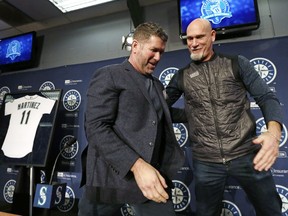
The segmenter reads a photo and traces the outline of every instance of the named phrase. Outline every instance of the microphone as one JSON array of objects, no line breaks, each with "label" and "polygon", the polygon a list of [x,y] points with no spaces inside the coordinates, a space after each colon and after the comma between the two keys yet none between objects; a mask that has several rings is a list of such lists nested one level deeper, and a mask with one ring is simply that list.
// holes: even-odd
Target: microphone
[{"label": "microphone", "polygon": [[77,140],[74,136],[69,140],[69,141],[64,144],[64,145],[60,150],[60,151],[57,156],[54,163],[51,173],[49,184],[51,185],[52,183],[53,178],[56,165],[57,165],[58,159],[62,152],[67,148],[72,146]]}]

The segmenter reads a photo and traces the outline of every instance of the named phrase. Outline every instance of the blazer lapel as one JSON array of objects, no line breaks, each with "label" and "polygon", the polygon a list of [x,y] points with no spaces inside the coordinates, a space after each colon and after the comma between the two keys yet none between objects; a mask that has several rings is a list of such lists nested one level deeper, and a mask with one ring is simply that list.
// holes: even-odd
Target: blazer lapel
[{"label": "blazer lapel", "polygon": [[140,73],[136,71],[128,61],[125,61],[123,65],[124,65],[125,69],[125,70],[129,71],[129,74],[132,79],[133,79],[136,84],[136,85],[140,90],[145,97],[148,101],[151,105],[152,103],[152,102],[148,93],[147,89],[145,85],[145,82],[143,82],[143,79],[136,73]]},{"label": "blazer lapel", "polygon": [[[149,95],[146,87],[145,84],[141,78],[138,73],[128,61],[127,59],[123,64],[123,65],[125,68],[125,70],[129,71],[129,73],[130,77],[134,80],[137,86],[148,101],[152,106],[153,104]],[[169,109],[163,95],[162,88],[158,82],[154,80],[157,78],[153,77],[153,82],[159,97],[165,116],[170,115]]]}]

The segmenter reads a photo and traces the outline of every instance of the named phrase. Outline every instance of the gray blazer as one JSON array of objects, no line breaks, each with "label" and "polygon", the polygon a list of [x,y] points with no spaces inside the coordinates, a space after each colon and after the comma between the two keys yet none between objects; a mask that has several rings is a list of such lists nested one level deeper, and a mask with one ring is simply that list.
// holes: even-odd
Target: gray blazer
[{"label": "gray blazer", "polygon": [[[86,186],[87,198],[92,200],[95,199],[99,202],[110,203],[136,203],[143,202],[147,200],[142,194],[135,181],[130,169],[137,159],[140,157],[149,162],[151,161],[157,130],[158,121],[156,112],[149,97],[145,84],[137,72],[127,60],[121,64],[111,65],[98,69],[93,76],[87,94],[87,104],[85,116],[85,130],[88,142],[88,148],[86,166],[86,179],[84,179]],[[159,168],[162,174],[169,179],[173,179],[173,177],[184,162],[184,154],[176,140],[172,125],[172,122],[169,110],[162,93],[164,87],[158,79],[154,78],[154,83],[158,91],[163,108],[164,116],[164,131],[163,140],[165,143],[162,160]]]}]

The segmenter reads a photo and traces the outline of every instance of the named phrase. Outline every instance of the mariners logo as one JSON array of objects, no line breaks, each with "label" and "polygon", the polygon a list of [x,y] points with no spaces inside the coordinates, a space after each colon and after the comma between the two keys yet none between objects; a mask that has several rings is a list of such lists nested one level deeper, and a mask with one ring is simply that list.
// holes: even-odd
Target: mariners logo
[{"label": "mariners logo", "polygon": [[[61,155],[66,159],[70,159],[74,158],[77,154],[78,153],[79,147],[78,141],[77,141],[69,147],[65,148],[62,152]],[[66,136],[61,140],[60,149],[62,149],[66,143],[67,144],[73,137],[74,136],[68,135]]]},{"label": "mariners logo", "polygon": [[276,185],[277,192],[278,192],[282,201],[282,215],[284,216],[288,216],[288,188],[285,187],[280,185]]},{"label": "mariners logo", "polygon": [[58,209],[62,212],[67,212],[71,210],[74,206],[75,200],[75,196],[74,191],[70,188],[72,187],[66,186],[65,199],[64,204],[57,206]]},{"label": "mariners logo", "polygon": [[227,200],[223,200],[222,203],[223,201],[223,206],[221,216],[227,216],[225,215],[234,216],[240,216],[242,215],[238,207],[233,203]]},{"label": "mariners logo", "polygon": [[15,180],[9,180],[5,185],[3,190],[3,194],[5,201],[9,203],[13,203],[13,196],[15,188],[16,182]]},{"label": "mariners logo", "polygon": [[187,141],[188,137],[188,133],[187,129],[185,125],[181,123],[173,123],[173,127],[177,142],[178,141],[179,146],[181,147],[185,145]]},{"label": "mariners logo", "polygon": [[50,81],[47,81],[45,82],[41,85],[39,89],[40,91],[43,90],[54,90],[55,89],[55,85]]},{"label": "mariners logo", "polygon": [[80,106],[81,102],[81,96],[80,94],[77,90],[73,89],[72,89],[67,92],[66,93],[63,98],[63,105],[66,110],[70,111],[74,111]]},{"label": "mariners logo", "polygon": [[167,68],[161,72],[160,76],[159,74],[159,79],[163,85],[164,87],[168,87],[167,86],[169,83],[171,79],[174,75],[179,69],[175,67],[170,67],[168,68]]},{"label": "mariners logo", "polygon": [[172,190],[172,200],[174,205],[174,209],[177,213],[178,212],[185,210],[190,203],[191,197],[189,189],[183,182],[176,180],[171,181],[173,182],[175,188],[173,189]]},{"label": "mariners logo", "polygon": [[20,42],[17,40],[13,40],[13,41],[9,43],[6,54],[6,58],[10,58],[13,62],[17,57],[21,56],[22,52],[22,42]]},{"label": "mariners logo", "polygon": [[251,59],[250,61],[254,66],[255,69],[259,74],[264,81],[268,84],[272,82],[275,79],[277,72],[276,68],[272,61],[269,60],[265,58],[253,58],[255,59]]},{"label": "mariners logo", "polygon": [[226,1],[228,0],[216,0],[218,1],[212,0],[205,0],[207,1],[202,1],[201,14],[203,15],[200,17],[206,19],[210,21],[214,24],[219,24],[224,18],[228,18],[232,17],[232,15],[230,11],[230,7],[228,2]]},{"label": "mariners logo", "polygon": [[6,93],[10,93],[10,89],[6,86],[5,86],[1,88],[0,91],[0,104],[2,104],[4,97]]},{"label": "mariners logo", "polygon": [[121,207],[121,212],[122,216],[135,216],[136,215],[132,209],[129,205],[130,204],[125,204],[125,205]]},{"label": "mariners logo", "polygon": [[[256,121],[256,134],[257,136],[262,135],[260,134],[264,132],[267,131],[266,122],[265,124],[264,117],[261,118]],[[287,139],[287,129],[285,125],[283,123],[282,125],[283,129],[281,133],[280,143],[279,147],[281,147],[286,143]]]}]

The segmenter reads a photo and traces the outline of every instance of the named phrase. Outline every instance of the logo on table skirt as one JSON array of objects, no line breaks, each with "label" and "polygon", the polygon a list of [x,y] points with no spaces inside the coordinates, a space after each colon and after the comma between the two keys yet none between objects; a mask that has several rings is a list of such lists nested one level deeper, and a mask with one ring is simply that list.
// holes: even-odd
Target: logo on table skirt
[{"label": "logo on table skirt", "polygon": [[233,202],[226,200],[222,200],[223,206],[221,216],[227,216],[225,215],[234,216],[242,216],[242,215],[239,209]]},{"label": "logo on table skirt", "polygon": [[64,204],[63,204],[56,207],[60,210],[58,211],[64,212],[68,212],[74,207],[75,201],[75,194],[71,187],[67,186],[66,185],[65,199]]},{"label": "logo on table skirt", "polygon": [[285,187],[281,185],[276,185],[277,192],[278,192],[280,197],[282,201],[282,215],[284,216],[288,216],[288,188]]}]

